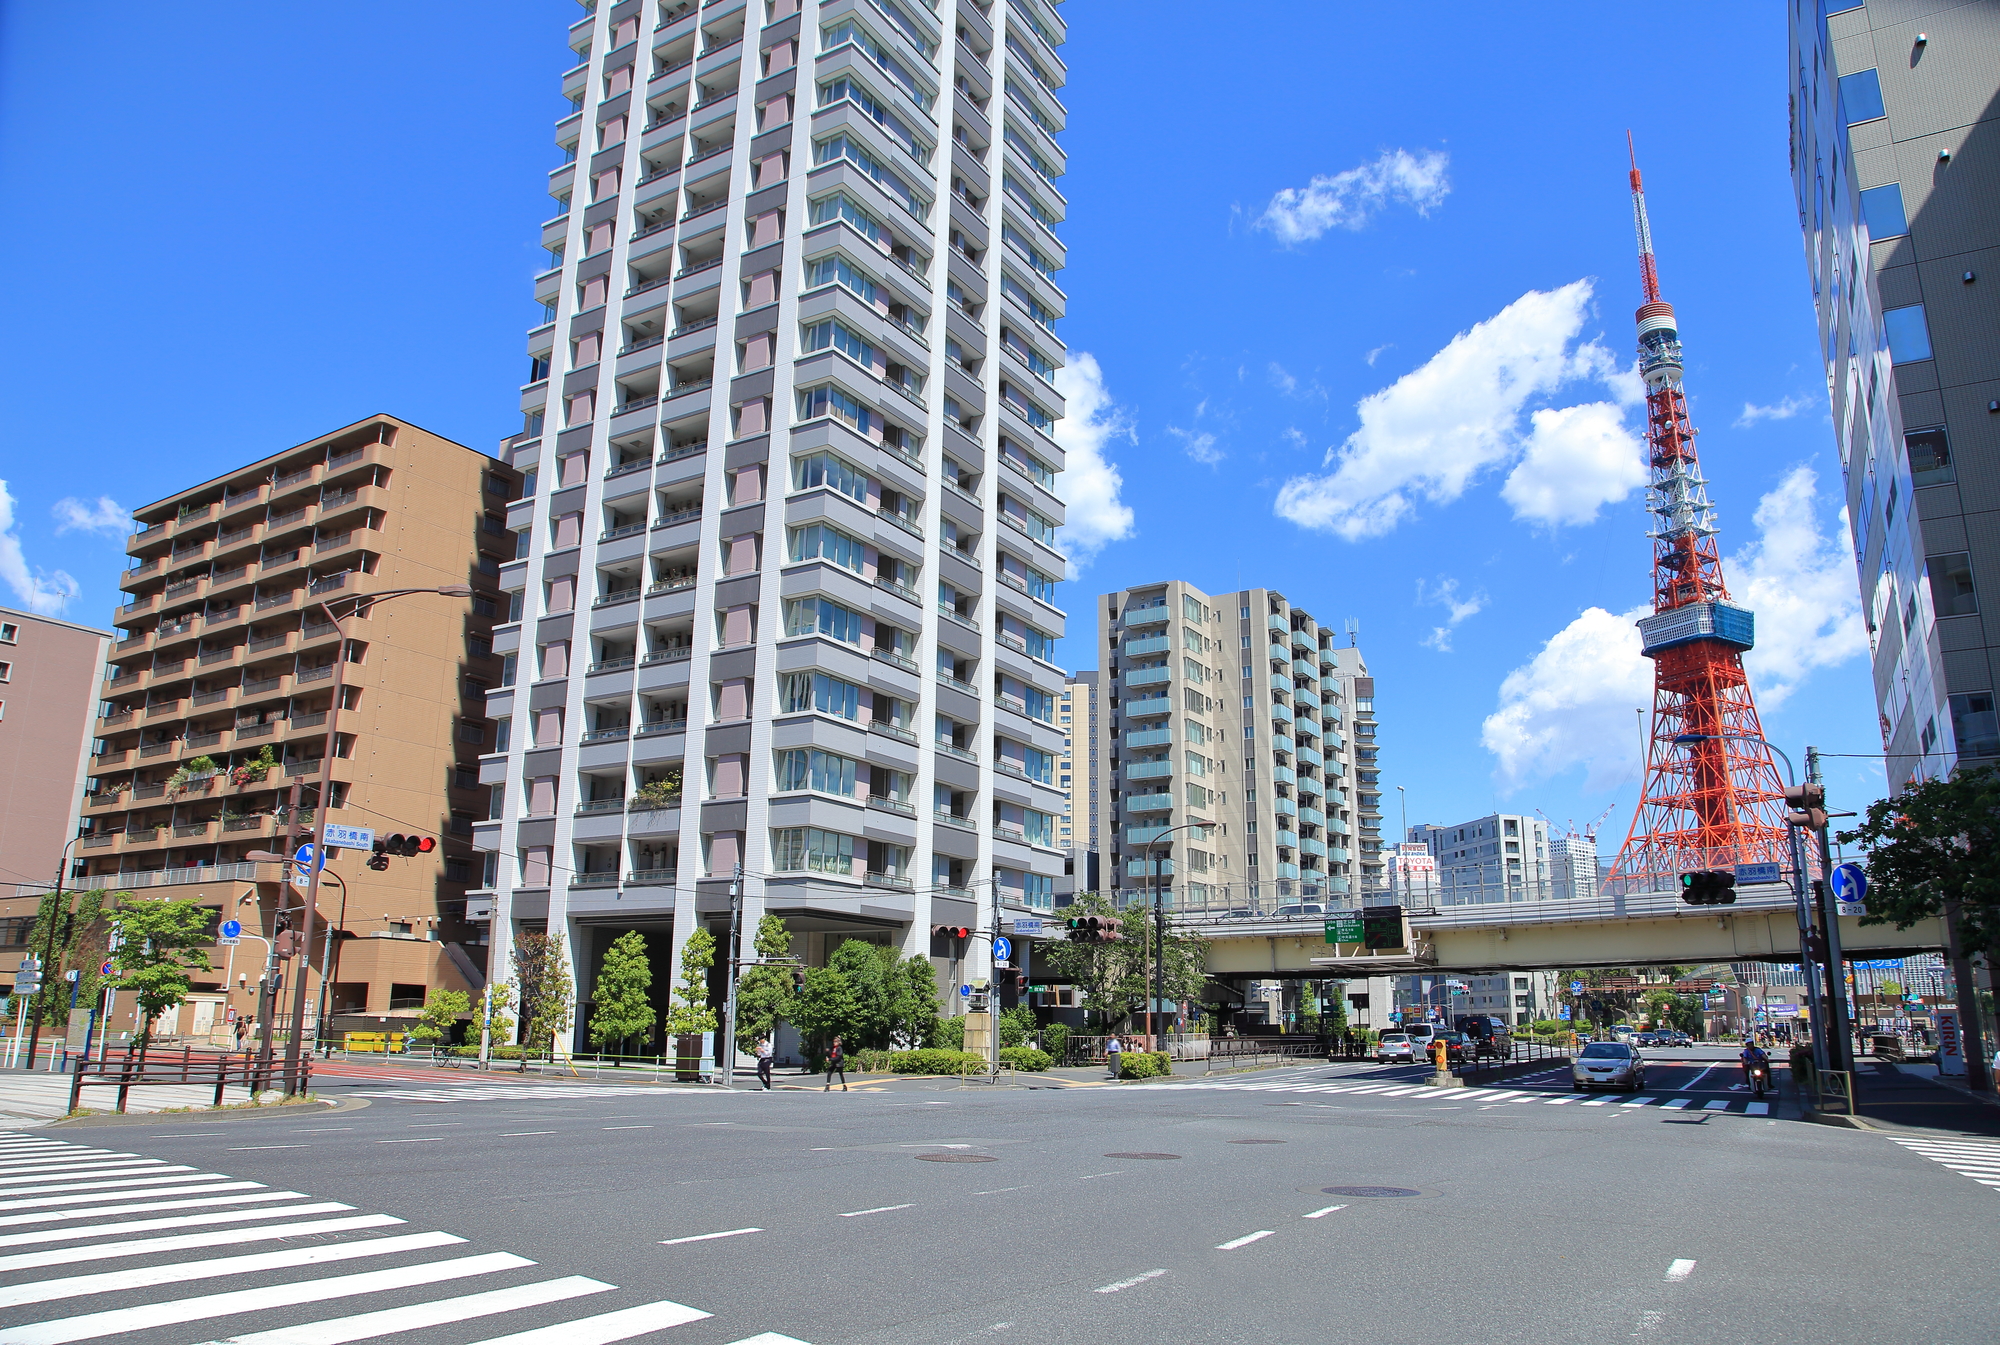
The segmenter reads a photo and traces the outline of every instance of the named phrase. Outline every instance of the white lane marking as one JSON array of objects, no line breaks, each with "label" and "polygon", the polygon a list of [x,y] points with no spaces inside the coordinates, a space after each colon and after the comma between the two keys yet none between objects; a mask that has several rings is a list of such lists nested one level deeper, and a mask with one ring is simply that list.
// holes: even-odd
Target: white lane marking
[{"label": "white lane marking", "polygon": [[1745,1107],[1748,1115],[1768,1115],[1770,1111],[1770,1105],[1762,1102],[1751,1102]]},{"label": "white lane marking", "polygon": [[1165,1269],[1156,1269],[1098,1288],[1094,1292],[1101,1294],[1115,1293],[1162,1276],[1169,1272]]},{"label": "white lane marking", "polygon": [[394,1144],[432,1142],[440,1142],[448,1137],[415,1137],[411,1138],[380,1139],[374,1142],[386,1144]]},{"label": "white lane marking", "polygon": [[1271,1236],[1275,1235],[1275,1230],[1261,1230],[1216,1246],[1215,1250],[1234,1250]]},{"label": "white lane marking", "polygon": [[335,1127],[331,1128],[296,1128],[290,1133],[334,1133],[352,1130],[354,1127]]},{"label": "white lane marking", "polygon": [[1657,1100],[1650,1096],[1639,1096],[1628,1100],[1621,1105],[1627,1107],[1637,1107],[1649,1104]]},{"label": "white lane marking", "polygon": [[1663,1105],[1663,1109],[1670,1110],[1678,1110],[1688,1107],[1694,1099],[1687,1097],[1677,1097],[1667,1101]]},{"label": "white lane marking", "polygon": [[[260,1188],[256,1194],[223,1196],[207,1199],[160,1200],[139,1204],[113,1205],[46,1211],[24,1214],[0,1216],[0,1227],[86,1218],[108,1217],[210,1206],[308,1199],[304,1194],[290,1191],[264,1191]],[[286,1210],[270,1210],[255,1217],[271,1217],[284,1214]],[[145,1193],[148,1198],[161,1193]]]},{"label": "white lane marking", "polygon": [[1704,1110],[1709,1111],[1727,1111],[1729,1106],[1729,1100],[1717,1099],[1709,1101],[1705,1105]]},{"label": "white lane marking", "polygon": [[1545,1100],[1545,1105],[1566,1105],[1579,1100],[1576,1095],[1568,1096]]},{"label": "white lane marking", "polygon": [[977,1196],[1010,1192],[1030,1188],[1027,1186],[1014,1186],[1016,1187],[999,1188],[983,1191],[977,1191],[970,1194]]},{"label": "white lane marking", "polygon": [[[730,1343],[730,1345],[806,1345],[808,1343],[793,1337],[774,1332],[764,1332],[756,1336]],[[501,1342],[481,1342],[477,1345],[501,1345]],[[526,1341],[522,1345],[530,1345]]]},{"label": "white lane marking", "polygon": [[[683,1323],[701,1319],[711,1315],[675,1302],[662,1301],[487,1339],[473,1345],[607,1345]],[[736,1345],[806,1345],[791,1338],[770,1332]]]},{"label": "white lane marking", "polygon": [[617,1126],[605,1126],[600,1129],[609,1131],[620,1130],[649,1129],[654,1128],[652,1125],[619,1125]]},{"label": "white lane marking", "polygon": [[317,1265],[464,1243],[464,1238],[441,1232],[415,1234],[181,1262],[166,1265],[55,1278],[0,1290],[0,1307],[11,1307],[75,1297],[122,1292],[141,1288],[278,1269]]},{"label": "white lane marking", "polygon": [[99,1312],[0,1329],[0,1341],[6,1345],[57,1345],[209,1318],[428,1284],[534,1265],[532,1260],[509,1253],[491,1253],[425,1264],[214,1294],[136,1307]]},{"label": "white lane marking", "polygon": [[34,1199],[0,1201],[0,1210],[18,1210],[73,1205],[108,1199],[135,1199],[159,1196],[202,1195],[240,1190],[263,1189],[263,1183],[247,1181],[227,1181],[190,1178],[203,1181],[201,1185],[160,1188],[150,1191],[118,1191],[42,1197]]},{"label": "white lane marking", "polygon": [[1606,1098],[1598,1098],[1586,1101],[1581,1105],[1588,1106],[1604,1106],[1609,1105],[1616,1099]]},{"label": "white lane marking", "polygon": [[1115,1175],[1119,1175],[1126,1170],[1113,1170],[1105,1172],[1080,1176],[1078,1180],[1088,1180]]},{"label": "white lane marking", "polygon": [[309,1143],[264,1145],[250,1146],[233,1146],[225,1151],[231,1152],[282,1149],[291,1149],[309,1147],[314,1147]]},{"label": "white lane marking", "polygon": [[[553,1303],[613,1289],[611,1284],[581,1276],[569,1277],[371,1312],[228,1338],[228,1345],[334,1345]],[[664,1313],[657,1326],[663,1328],[710,1315],[681,1307],[681,1312],[694,1314],[670,1320]]]},{"label": "white lane marking", "polygon": [[547,1130],[542,1131],[524,1132],[503,1132],[500,1137],[520,1137],[546,1135],[558,1133],[557,1131]]},{"label": "white lane marking", "polygon": [[273,1224],[250,1229],[239,1229],[121,1241],[0,1257],[0,1272],[197,1248],[403,1224],[405,1220],[380,1213],[335,1219]]},{"label": "white lane marking", "polygon": [[1524,1091],[1516,1090],[1510,1091],[1499,1091],[1491,1094],[1492,1099],[1509,1099],[1517,1097],[1528,1096]]},{"label": "white lane marking", "polygon": [[205,1173],[184,1165],[177,1165],[163,1170],[176,1175],[75,1180],[35,1179],[39,1184],[0,1190],[0,1195],[10,1199],[17,1196],[35,1195],[61,1191],[103,1190],[221,1178],[221,1174]]},{"label": "white lane marking", "polygon": [[764,1232],[762,1228],[746,1227],[737,1229],[698,1235],[693,1235],[660,1241],[660,1245],[676,1245],[727,1238]]},{"label": "white lane marking", "polygon": [[876,1207],[838,1214],[837,1217],[849,1218],[881,1212],[888,1212],[913,1207],[913,1202],[880,1207]]},{"label": "white lane marking", "polygon": [[1686,1280],[1695,1270],[1697,1263],[1694,1259],[1675,1259],[1670,1264],[1665,1273],[1666,1282],[1676,1282]]},{"label": "white lane marking", "polygon": [[1399,1097],[1426,1091],[1426,1087],[1402,1087],[1387,1089],[1380,1092],[1377,1096],[1390,1097]]},{"label": "white lane marking", "polygon": [[89,1226],[39,1230],[25,1233],[0,1235],[0,1247],[16,1246],[117,1235],[162,1229],[295,1217],[300,1215],[352,1211],[354,1206],[329,1201],[271,1209],[228,1210],[209,1214],[136,1220]]},{"label": "white lane marking", "polygon": [[0,1174],[0,1183],[10,1184],[68,1176],[79,1176],[87,1174],[114,1175],[148,1168],[161,1171],[192,1170],[186,1167],[172,1168],[158,1160],[104,1158],[80,1163],[58,1162],[44,1162],[8,1168]]},{"label": "white lane marking", "polygon": [[1693,1091],[1702,1078],[1717,1066],[1711,1064],[1706,1066],[1690,1080],[1681,1087],[1688,1091]]},{"label": "white lane marking", "polygon": [[1301,1216],[1308,1219],[1319,1219],[1331,1213],[1347,1207],[1343,1204],[1335,1204]]}]

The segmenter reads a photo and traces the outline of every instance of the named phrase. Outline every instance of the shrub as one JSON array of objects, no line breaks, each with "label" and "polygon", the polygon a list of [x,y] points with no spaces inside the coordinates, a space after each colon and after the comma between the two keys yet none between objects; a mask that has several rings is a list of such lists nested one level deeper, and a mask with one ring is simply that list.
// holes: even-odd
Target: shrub
[{"label": "shrub", "polygon": [[1127,1051],[1121,1057],[1121,1079],[1143,1079],[1170,1075],[1172,1071],[1170,1056],[1165,1052],[1145,1052]]},{"label": "shrub", "polygon": [[986,1062],[978,1054],[961,1050],[941,1049],[919,1049],[921,1050],[890,1052],[888,1058],[889,1069],[895,1073],[906,1074],[941,1075],[983,1071]]},{"label": "shrub", "polygon": [[928,1049],[955,1051],[963,1051],[964,1039],[964,1021],[962,1017],[938,1019],[933,1026],[923,1037],[923,1046]]},{"label": "shrub", "polygon": [[[495,1044],[490,1047],[489,1059],[517,1061],[523,1058],[524,1049],[517,1045],[503,1045]],[[477,1044],[445,1048],[445,1053],[455,1057],[476,1059],[479,1055],[479,1048]],[[528,1058],[539,1058],[538,1054]]]},{"label": "shrub", "polygon": [[1044,1050],[1056,1058],[1061,1060],[1066,1052],[1067,1041],[1071,1033],[1071,1028],[1065,1023],[1052,1023],[1041,1030],[1040,1035]]},{"label": "shrub", "polygon": [[997,1020],[1000,1033],[1000,1044],[1003,1049],[1023,1045],[1037,1027],[1032,1009],[1026,1005],[1022,1005],[1001,1012]]},{"label": "shrub", "polygon": [[1021,1046],[1003,1048],[999,1053],[1000,1062],[1013,1066],[1017,1070],[1031,1072],[1046,1071],[1055,1062],[1049,1053],[1038,1049]]},{"label": "shrub", "polygon": [[891,1058],[894,1053],[885,1049],[860,1049],[848,1054],[847,1062],[855,1071],[864,1073],[887,1072],[891,1070]]}]

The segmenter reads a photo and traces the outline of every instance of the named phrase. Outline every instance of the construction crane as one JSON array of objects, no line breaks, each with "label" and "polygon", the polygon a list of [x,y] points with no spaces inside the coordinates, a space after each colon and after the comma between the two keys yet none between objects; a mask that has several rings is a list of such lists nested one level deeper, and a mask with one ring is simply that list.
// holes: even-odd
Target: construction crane
[{"label": "construction crane", "polygon": [[1766,744],[1743,663],[1743,653],[1754,646],[1754,613],[1730,599],[1720,563],[1715,517],[1701,472],[1682,383],[1684,367],[1675,311],[1662,295],[1642,182],[1628,131],[1629,179],[1639,249],[1643,302],[1636,312],[1640,372],[1647,391],[1648,509],[1653,516],[1653,614],[1638,622],[1644,655],[1655,663],[1655,695],[1640,801],[1607,883],[1630,886],[1635,879],[1669,887],[1678,872],[1784,860],[1786,845],[1781,780]]}]

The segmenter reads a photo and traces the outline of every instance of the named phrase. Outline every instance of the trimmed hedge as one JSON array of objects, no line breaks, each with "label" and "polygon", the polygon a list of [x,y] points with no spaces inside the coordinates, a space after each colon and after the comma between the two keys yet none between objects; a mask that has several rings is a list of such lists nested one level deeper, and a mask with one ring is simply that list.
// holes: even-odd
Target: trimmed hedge
[{"label": "trimmed hedge", "polygon": [[[490,1048],[489,1059],[517,1061],[523,1058],[525,1053],[531,1059],[541,1059],[541,1052],[527,1053],[519,1045],[494,1045]],[[477,1044],[444,1048],[445,1053],[458,1058],[477,1058],[480,1053]]]},{"label": "trimmed hedge", "polygon": [[1025,1046],[1002,1048],[998,1056],[1002,1063],[1012,1065],[1017,1071],[1038,1072],[1048,1070],[1053,1065],[1053,1058],[1048,1052]]},{"label": "trimmed hedge", "polygon": [[889,1057],[890,1071],[901,1074],[946,1075],[985,1071],[985,1060],[981,1055],[971,1052],[943,1049],[922,1049],[918,1050],[893,1052]]},{"label": "trimmed hedge", "polygon": [[1170,1055],[1166,1052],[1137,1052],[1129,1051],[1122,1054],[1120,1078],[1125,1079],[1143,1079],[1171,1075],[1172,1071]]}]

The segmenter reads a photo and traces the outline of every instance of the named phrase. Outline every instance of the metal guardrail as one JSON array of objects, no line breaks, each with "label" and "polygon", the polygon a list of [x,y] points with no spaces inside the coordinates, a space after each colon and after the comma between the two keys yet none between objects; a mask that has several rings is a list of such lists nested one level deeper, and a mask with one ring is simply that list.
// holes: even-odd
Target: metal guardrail
[{"label": "metal guardrail", "polygon": [[[283,1067],[281,1060],[261,1061],[250,1058],[194,1052],[184,1046],[179,1056],[156,1054],[127,1045],[121,1058],[107,1054],[94,1064],[81,1058],[72,1074],[68,1112],[78,1111],[82,1092],[86,1086],[116,1086],[117,1090],[116,1112],[126,1113],[132,1087],[167,1085],[187,1086],[214,1085],[213,1105],[221,1107],[225,1088],[232,1083],[246,1087],[254,1094],[268,1088]],[[309,1055],[302,1055],[299,1064],[301,1093],[309,1086],[311,1063]]]}]

